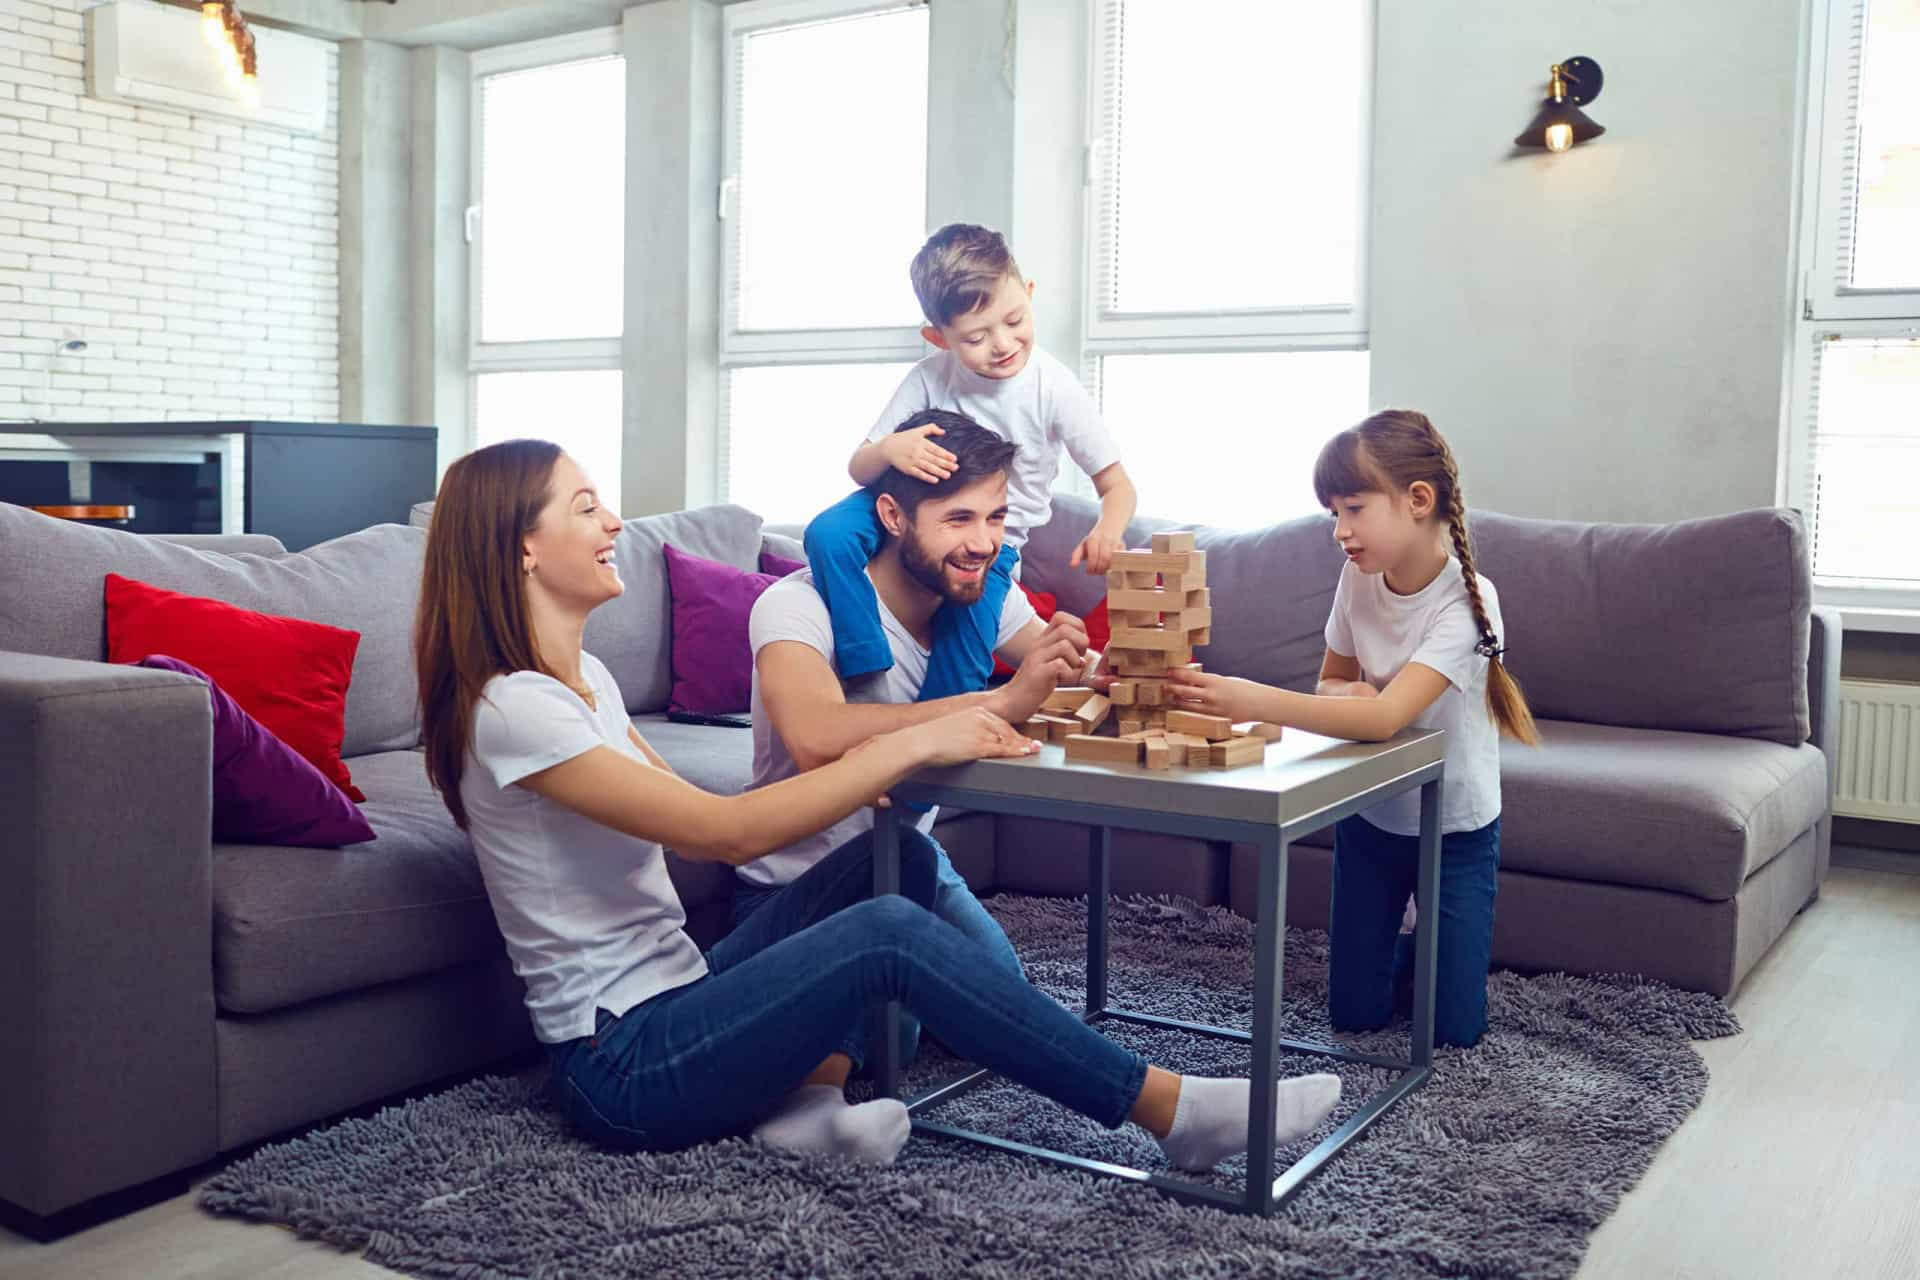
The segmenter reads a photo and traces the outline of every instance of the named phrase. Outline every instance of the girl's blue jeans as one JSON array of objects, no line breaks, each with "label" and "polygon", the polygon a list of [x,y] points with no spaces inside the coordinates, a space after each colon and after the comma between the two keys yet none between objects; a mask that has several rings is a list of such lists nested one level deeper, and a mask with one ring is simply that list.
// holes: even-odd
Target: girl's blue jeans
[{"label": "girl's blue jeans", "polygon": [[880,1003],[895,998],[955,1052],[1113,1128],[1124,1121],[1144,1084],[1147,1062],[1090,1028],[926,909],[935,893],[938,858],[932,841],[907,828],[900,835],[902,894],[844,902],[855,890],[870,892],[872,835],[863,833],[814,866],[790,887],[818,883],[759,912],[708,952],[709,974],[646,1001],[617,1018],[602,1009],[593,1035],[549,1047],[555,1101],[572,1124],[590,1139],[620,1147],[667,1150],[748,1132],[829,1055],[840,1049]]},{"label": "girl's blue jeans", "polygon": [[[1336,1031],[1371,1031],[1387,1025],[1395,1010],[1395,987],[1412,972],[1412,937],[1398,932],[1404,906],[1417,881],[1418,838],[1387,833],[1355,815],[1337,825],[1330,925],[1329,1015]],[[1440,930],[1437,949],[1435,1043],[1466,1047],[1477,1043],[1487,1027],[1487,985],[1499,859],[1500,822],[1498,818],[1479,830],[1444,835],[1437,897]],[[1431,927],[1423,916],[1415,928]]]},{"label": "girl's blue jeans", "polygon": [[[816,589],[828,605],[834,639],[836,668],[841,679],[851,679],[889,669],[894,660],[879,618],[879,603],[865,569],[889,536],[876,513],[874,492],[861,488],[815,517],[804,532],[803,543]],[[991,675],[1001,613],[1019,556],[1018,548],[1004,544],[986,576],[981,597],[971,605],[942,604],[933,619],[934,638],[925,681],[916,700],[929,701],[984,689]]]}]

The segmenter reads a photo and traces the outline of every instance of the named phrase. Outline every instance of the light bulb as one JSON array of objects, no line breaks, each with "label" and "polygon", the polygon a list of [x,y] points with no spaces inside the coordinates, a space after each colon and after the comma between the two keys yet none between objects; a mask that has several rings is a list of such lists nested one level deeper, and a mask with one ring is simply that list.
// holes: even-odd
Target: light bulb
[{"label": "light bulb", "polygon": [[243,62],[236,51],[225,66],[225,78],[229,89],[239,90],[244,78],[243,73]]},{"label": "light bulb", "polygon": [[1565,123],[1556,123],[1548,126],[1545,132],[1545,145],[1550,152],[1564,152],[1573,145],[1573,134],[1572,125]]},{"label": "light bulb", "polygon": [[224,23],[221,14],[221,7],[218,3],[202,4],[201,10],[202,14],[201,33],[204,43],[211,48],[218,48],[225,35]]}]

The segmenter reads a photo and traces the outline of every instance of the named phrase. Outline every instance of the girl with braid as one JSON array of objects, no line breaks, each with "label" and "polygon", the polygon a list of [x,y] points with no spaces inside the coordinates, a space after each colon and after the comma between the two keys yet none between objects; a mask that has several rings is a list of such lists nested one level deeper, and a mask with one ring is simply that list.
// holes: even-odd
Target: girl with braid
[{"label": "girl with braid", "polygon": [[[1184,709],[1295,726],[1309,732],[1363,741],[1382,741],[1409,727],[1443,729],[1447,738],[1440,821],[1442,837],[1436,1015],[1436,1042],[1471,1047],[1483,1035],[1499,849],[1501,800],[1499,738],[1538,741],[1526,700],[1503,663],[1505,629],[1494,584],[1475,571],[1458,469],[1449,446],[1424,414],[1390,409],[1338,434],[1323,447],[1313,472],[1317,499],[1334,515],[1334,536],[1347,555],[1325,632],[1327,646],[1316,693],[1309,695],[1217,675],[1174,671],[1173,702]],[[1366,1031],[1385,1026],[1410,975],[1413,939],[1399,927],[1417,875],[1418,791],[1377,804],[1337,826],[1331,917],[1330,1018],[1337,1030]]]}]

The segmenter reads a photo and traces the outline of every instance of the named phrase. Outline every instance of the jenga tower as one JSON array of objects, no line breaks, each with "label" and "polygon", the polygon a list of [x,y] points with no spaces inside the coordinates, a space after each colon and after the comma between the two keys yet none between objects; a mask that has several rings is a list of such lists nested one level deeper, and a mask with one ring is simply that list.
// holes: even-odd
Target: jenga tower
[{"label": "jenga tower", "polygon": [[1153,534],[1150,550],[1126,550],[1114,554],[1108,578],[1108,607],[1112,630],[1104,666],[1119,678],[1109,693],[1120,734],[1165,728],[1168,701],[1166,686],[1169,670],[1186,665],[1198,671],[1192,650],[1210,640],[1210,596],[1205,577],[1205,553],[1195,549],[1195,534],[1183,531]]}]

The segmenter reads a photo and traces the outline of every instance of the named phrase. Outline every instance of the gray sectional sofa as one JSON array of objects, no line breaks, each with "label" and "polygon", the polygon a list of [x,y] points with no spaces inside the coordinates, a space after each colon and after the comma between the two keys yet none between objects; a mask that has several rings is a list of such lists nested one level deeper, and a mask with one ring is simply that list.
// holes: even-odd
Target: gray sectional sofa
[{"label": "gray sectional sofa", "polygon": [[[425,532],[382,525],[291,556],[265,544],[188,546],[58,522],[0,504],[0,994],[11,1025],[0,1061],[0,1210],[13,1225],[52,1235],[137,1197],[178,1189],[190,1169],[233,1150],[369,1102],[511,1058],[533,1043],[470,851],[427,785],[417,742],[408,639]],[[1512,630],[1510,658],[1543,719],[1544,747],[1510,750],[1495,962],[1532,969],[1626,970],[1725,994],[1815,895],[1826,867],[1830,805],[1824,744],[1833,722],[1839,652],[1835,620],[1810,611],[1805,536],[1794,514],[1766,511],[1669,526],[1586,526],[1478,517],[1481,566],[1498,582]],[[340,850],[214,845],[209,838],[210,715],[202,687],[170,672],[104,665],[101,581],[107,571],[249,608],[352,627],[362,634],[348,700],[345,753],[378,839]],[[763,548],[798,554],[743,508],[716,507],[631,521],[617,551],[628,593],[594,615],[586,642],[617,677],[638,727],[694,783],[722,792],[744,785],[751,757],[745,731],[667,723],[670,623],[662,544],[751,569]],[[1202,530],[1216,602],[1209,667],[1303,688],[1311,682],[1339,561],[1322,522],[1308,519],[1243,533]],[[947,812],[936,832],[978,891],[1079,894],[1083,844],[1033,820]],[[1248,908],[1252,869],[1243,850],[1125,832],[1115,840],[1114,888]],[[1028,582],[1082,611],[1098,601],[1099,582],[1060,569],[1095,510],[1066,499],[1028,549]],[[722,928],[729,872],[674,860],[673,873],[703,942]],[[1324,925],[1330,853],[1303,847],[1294,857],[1289,920]]]}]

